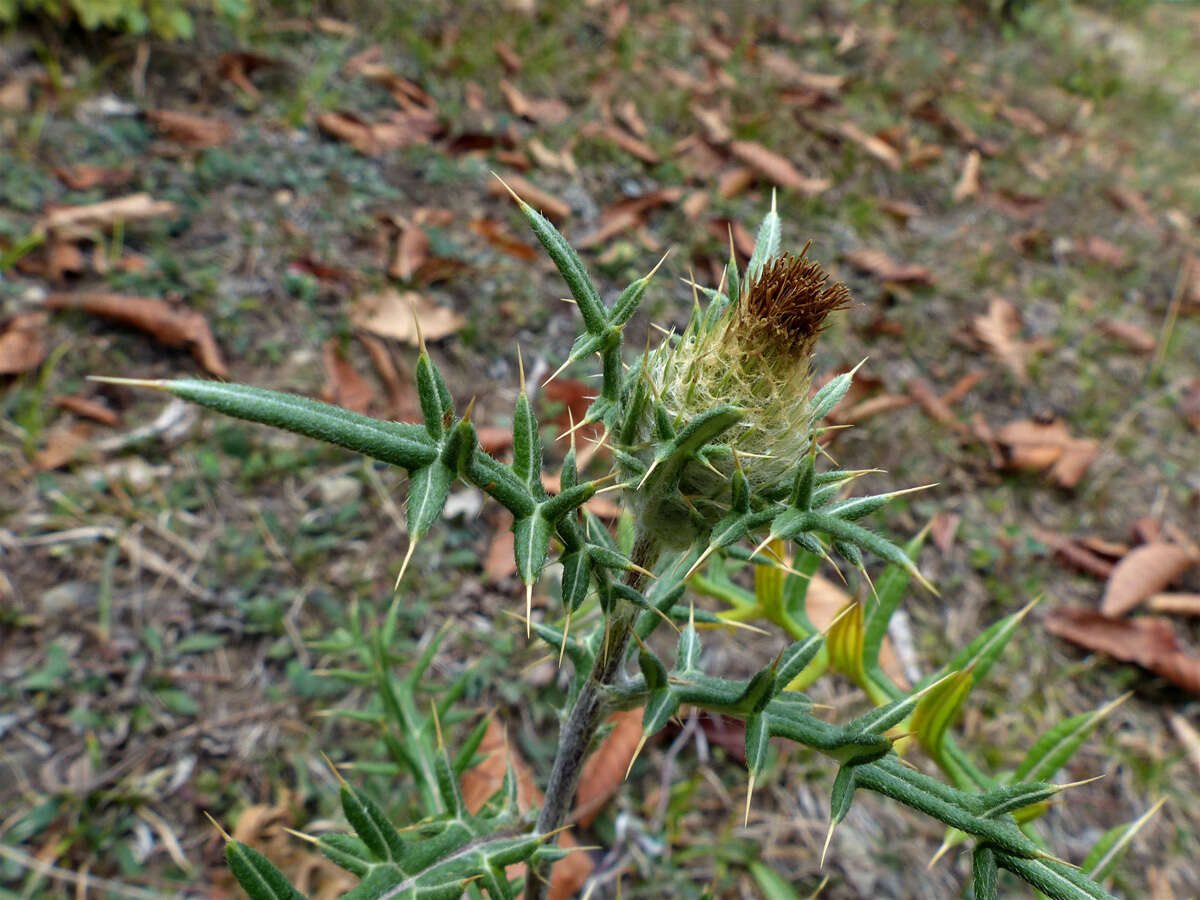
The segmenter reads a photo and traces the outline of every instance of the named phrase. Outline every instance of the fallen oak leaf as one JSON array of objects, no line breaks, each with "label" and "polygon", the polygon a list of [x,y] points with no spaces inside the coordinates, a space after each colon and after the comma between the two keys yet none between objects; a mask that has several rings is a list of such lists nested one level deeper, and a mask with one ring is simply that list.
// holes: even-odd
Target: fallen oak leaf
[{"label": "fallen oak leaf", "polygon": [[501,221],[485,218],[478,218],[471,221],[468,225],[469,229],[484,238],[491,246],[504,253],[522,261],[532,261],[538,258],[538,253],[533,247],[512,235]]},{"label": "fallen oak leaf", "polygon": [[1016,308],[1008,301],[999,297],[992,297],[986,313],[973,318],[970,325],[970,333],[983,347],[1003,363],[1023,385],[1027,380],[1026,368],[1033,343],[1018,339],[1021,330],[1021,317]]},{"label": "fallen oak leaf", "polygon": [[488,179],[488,192],[497,196],[507,197],[506,185],[523,200],[555,222],[561,221],[570,215],[571,209],[569,205],[551,193],[539,187],[520,175],[512,174],[503,174],[503,182],[495,178]]},{"label": "fallen oak leaf", "polygon": [[647,212],[656,207],[675,203],[682,199],[684,192],[682,187],[671,187],[648,192],[637,197],[627,198],[606,209],[601,215],[599,227],[575,241],[575,246],[580,249],[586,249],[607,241],[618,234],[643,224]]},{"label": "fallen oak leaf", "polygon": [[1050,476],[1062,487],[1073,488],[1099,453],[1099,441],[1072,437],[1064,421],[1056,419],[1049,422],[1022,420],[1007,424],[995,432],[995,439],[1001,447],[1004,458],[1003,468],[1031,471],[1050,469]]},{"label": "fallen oak leaf", "polygon": [[146,117],[151,123],[173,141],[191,149],[200,150],[220,145],[232,139],[234,135],[233,125],[224,120],[199,116],[192,114],[160,109],[146,111]]},{"label": "fallen oak leaf", "polygon": [[47,351],[45,337],[47,318],[45,312],[35,311],[16,315],[0,326],[0,375],[11,375],[20,374],[37,368],[45,358]]},{"label": "fallen oak leaf", "polygon": [[1106,585],[1100,606],[1101,613],[1110,617],[1121,616],[1142,603],[1150,596],[1160,592],[1200,560],[1185,547],[1164,541],[1155,541],[1134,549],[1117,563]]},{"label": "fallen oak leaf", "polygon": [[1055,558],[1075,569],[1105,579],[1110,577],[1115,567],[1113,563],[1071,538],[1040,528],[1033,528],[1032,532],[1035,538],[1053,551]]},{"label": "fallen oak leaf", "polygon": [[1120,661],[1134,663],[1170,681],[1184,690],[1200,694],[1200,658],[1190,655],[1182,645],[1171,622],[1159,617],[1111,618],[1089,609],[1067,608],[1053,612],[1045,618],[1044,626],[1050,633],[1090,650],[1104,653]]},{"label": "fallen oak leaf", "polygon": [[395,254],[388,269],[388,275],[403,281],[410,281],[427,261],[431,247],[431,241],[426,231],[414,222],[404,221],[400,226],[396,242]]},{"label": "fallen oak leaf", "polygon": [[54,233],[60,239],[69,240],[88,235],[92,229],[109,227],[118,222],[127,222],[156,217],[174,215],[178,208],[171,201],[156,201],[148,193],[137,193],[126,196],[84,205],[56,207],[46,212],[36,225],[36,230]]},{"label": "fallen oak leaf", "polygon": [[821,193],[833,185],[829,179],[809,177],[803,174],[785,157],[755,142],[734,140],[729,143],[729,151],[737,160],[755,170],[761,176],[779,187],[795,190],[806,196],[811,196]]},{"label": "fallen oak leaf", "polygon": [[902,283],[911,283],[932,284],[934,280],[928,267],[919,264],[901,263],[895,260],[882,250],[864,248],[846,253],[845,260],[856,268],[887,281]]},{"label": "fallen oak leaf", "polygon": [[348,362],[343,354],[338,339],[330,338],[322,345],[322,357],[326,378],[326,384],[321,393],[322,400],[361,414],[366,414],[375,401],[375,391],[362,375]]},{"label": "fallen oak leaf", "polygon": [[609,123],[589,122],[580,129],[580,134],[586,137],[602,139],[614,145],[628,154],[650,165],[657,165],[661,160],[660,155],[645,142],[615,125]]},{"label": "fallen oak leaf", "polygon": [[391,288],[361,296],[351,309],[350,320],[356,327],[382,337],[394,338],[414,346],[420,344],[414,317],[420,321],[420,330],[426,340],[436,341],[457,333],[465,324],[465,318],[454,310],[439,306],[423,294],[413,291],[401,292]]},{"label": "fallen oak leaf", "polygon": [[118,421],[118,417],[116,413],[100,400],[88,398],[77,395],[61,395],[53,398],[52,403],[77,415],[114,427]]},{"label": "fallen oak leaf", "polygon": [[210,374],[219,378],[227,377],[228,372],[206,319],[198,311],[178,308],[158,298],[141,297],[99,292],[51,293],[44,302],[50,309],[76,309],[113,320],[148,333],[165,346],[176,348],[188,347],[199,364]]}]

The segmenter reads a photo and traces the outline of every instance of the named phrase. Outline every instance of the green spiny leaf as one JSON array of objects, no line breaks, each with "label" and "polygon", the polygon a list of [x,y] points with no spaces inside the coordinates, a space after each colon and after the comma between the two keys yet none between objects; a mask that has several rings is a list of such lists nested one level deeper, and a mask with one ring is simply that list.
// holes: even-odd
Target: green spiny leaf
[{"label": "green spiny leaf", "polygon": [[923,749],[935,760],[941,761],[943,739],[949,726],[961,708],[974,683],[973,673],[970,669],[957,672],[943,680],[924,695],[913,714],[912,727]]},{"label": "green spiny leaf", "polygon": [[441,514],[451,487],[457,474],[442,462],[438,460],[430,464],[414,471],[411,476],[407,512],[407,522],[410,540],[414,543],[427,533],[429,529]]},{"label": "green spiny leaf", "polygon": [[228,840],[225,845],[225,854],[227,862],[236,879],[252,900],[305,900],[304,895],[294,888],[283,874],[267,858],[257,851],[238,841]]},{"label": "green spiny leaf", "polygon": [[397,862],[402,859],[404,852],[404,844],[399,834],[383,812],[367,795],[348,784],[343,783],[340,793],[343,811],[348,821],[365,845],[376,858],[382,861]]},{"label": "green spiny leaf", "polygon": [[1044,781],[1054,776],[1057,772],[1114,708],[1130,696],[1126,694],[1101,708],[1071,717],[1055,725],[1036,741],[1012,776],[1014,781]]},{"label": "green spiny leaf", "polygon": [[538,426],[527,394],[523,389],[517,399],[513,420],[513,456],[512,471],[534,497],[545,495],[541,483],[542,461],[542,449]]},{"label": "green spiny leaf", "polygon": [[831,794],[831,827],[839,824],[845,817],[851,807],[856,786],[855,765],[842,765],[836,775]]},{"label": "green spiny leaf", "polygon": [[352,835],[337,833],[326,833],[317,838],[317,846],[335,864],[360,878],[364,877],[375,863],[372,855],[364,842]]},{"label": "green spiny leaf", "polygon": [[781,232],[781,221],[776,210],[774,193],[772,199],[772,207],[765,217],[758,230],[753,253],[747,266],[746,279],[747,283],[752,283],[759,277],[766,263],[779,255]]},{"label": "green spiny leaf", "polygon": [[972,856],[974,895],[975,900],[998,900],[998,868],[994,851],[987,844],[980,844],[975,847]]}]

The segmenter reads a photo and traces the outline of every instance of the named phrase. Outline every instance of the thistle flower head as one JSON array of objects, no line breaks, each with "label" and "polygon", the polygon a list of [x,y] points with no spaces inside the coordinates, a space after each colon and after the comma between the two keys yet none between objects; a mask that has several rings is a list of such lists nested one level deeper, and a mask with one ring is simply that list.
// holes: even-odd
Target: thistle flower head
[{"label": "thistle flower head", "polygon": [[820,265],[807,257],[807,246],[798,255],[784,254],[753,265],[732,300],[718,294],[707,311],[698,312],[677,342],[667,342],[648,359],[648,374],[659,400],[673,420],[686,422],[719,404],[731,404],[745,411],[743,422],[726,433],[727,446],[741,457],[742,467],[753,490],[772,492],[808,448],[812,426],[809,404],[814,344],[830,312],[848,306],[851,299],[845,285],[832,281]]}]

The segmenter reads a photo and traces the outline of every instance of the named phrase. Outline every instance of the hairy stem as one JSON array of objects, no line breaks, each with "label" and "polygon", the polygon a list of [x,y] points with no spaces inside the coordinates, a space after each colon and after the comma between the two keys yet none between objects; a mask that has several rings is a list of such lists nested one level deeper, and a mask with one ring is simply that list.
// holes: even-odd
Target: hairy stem
[{"label": "hairy stem", "polygon": [[[627,600],[615,597],[607,615],[604,640],[597,654],[591,671],[561,729],[559,746],[545,791],[545,798],[536,826],[537,833],[547,834],[561,827],[566,821],[574,800],[583,765],[600,724],[610,709],[604,689],[616,681],[626,654],[638,610]],[[638,536],[633,548],[632,561],[642,569],[650,569],[656,562],[661,549],[657,542],[643,533]],[[548,864],[533,867],[526,884],[525,897],[529,900],[542,900],[548,885]],[[630,569],[624,583],[638,590],[644,589],[647,576]]]}]

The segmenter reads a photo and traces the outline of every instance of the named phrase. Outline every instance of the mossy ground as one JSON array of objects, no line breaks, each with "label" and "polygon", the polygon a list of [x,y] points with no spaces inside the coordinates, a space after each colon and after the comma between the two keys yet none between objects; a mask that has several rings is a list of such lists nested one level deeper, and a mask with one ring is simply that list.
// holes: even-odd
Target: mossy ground
[{"label": "mossy ground", "polygon": [[[1171,710],[1196,718],[1196,702],[1138,670],[1081,654],[1039,630],[1041,611],[1096,600],[1100,583],[1061,568],[1034,537],[1034,527],[1124,539],[1133,518],[1154,514],[1197,533],[1198,441],[1177,409],[1182,385],[1200,373],[1200,319],[1177,320],[1158,368],[1097,328],[1113,317],[1160,334],[1183,256],[1200,235],[1198,18],[1191,6],[1028,3],[1007,20],[993,4],[783,4],[770,16],[743,5],[641,8],[615,33],[613,3],[571,12],[546,2],[534,16],[492,4],[371,5],[269,10],[237,28],[202,21],[193,43],[172,45],[26,26],[4,35],[0,72],[28,65],[43,74],[28,112],[0,115],[0,237],[15,244],[50,204],[79,204],[139,189],[180,206],[176,219],[130,226],[109,253],[131,248],[151,261],[141,273],[84,274],[67,286],[181,299],[209,319],[236,381],[316,395],[325,383],[320,347],[337,338],[370,378],[348,315],[353,293],[388,284],[379,217],[431,206],[453,211],[451,224],[431,229],[434,253],[455,262],[449,277],[421,291],[465,316],[464,328],[431,348],[458,398],[476,397],[476,422],[506,425],[517,387],[516,347],[550,372],[566,357],[575,315],[550,264],[500,253],[467,225],[487,217],[527,241],[515,209],[488,189],[495,156],[451,153],[442,142],[367,158],[319,133],[312,120],[322,111],[387,109],[387,91],[341,69],[350,56],[378,43],[382,61],[432,94],[452,134],[485,133],[573,149],[577,173],[536,166],[527,176],[571,205],[567,237],[587,234],[616,200],[681,183],[710,197],[697,221],[672,204],[585,256],[606,295],[646,270],[668,245],[675,249],[629,334],[639,348],[651,322],[680,328],[690,314],[689,269],[703,281],[728,252],[721,217],[753,227],[771,200],[767,181],[726,199],[671,151],[697,130],[695,95],[742,140],[760,142],[834,185],[812,199],[781,190],[785,250],[804,246],[850,285],[859,306],[835,317],[818,347],[818,372],[857,364],[894,393],[919,376],[943,388],[976,369],[987,376],[957,410],[995,425],[1051,413],[1103,450],[1075,491],[991,468],[988,452],[910,408],[869,420],[837,440],[840,463],[886,469],[872,487],[940,486],[890,508],[884,524],[902,538],[943,510],[961,517],[954,548],[921,559],[942,598],[914,594],[907,605],[920,666],[936,667],[987,624],[1040,595],[1043,603],[970,704],[961,740],[997,771],[1011,766],[1047,725],[1132,689],[1134,695],[1073,761],[1065,781],[1107,772],[1045,817],[1049,846],[1076,863],[1102,831],[1168,799],[1118,872],[1116,891],[1146,897],[1148,871],[1163,869],[1180,898],[1200,893],[1200,777],[1165,724]],[[0,844],[59,867],[150,889],[217,896],[229,889],[207,811],[224,823],[291,788],[297,825],[331,814],[333,795],[319,752],[340,758],[376,753],[361,731],[313,714],[363,699],[317,676],[340,660],[309,645],[343,626],[349,602],[382,617],[406,541],[397,511],[403,477],[309,442],[209,416],[195,417],[179,438],[36,474],[31,456],[66,418],[51,397],[98,390],[83,380],[93,373],[155,378],[196,371],[192,357],[105,321],[60,312],[50,322],[51,355],[40,371],[4,384],[0,645]],[[824,761],[787,749],[742,827],[743,772],[716,748],[705,762],[687,745],[665,780],[663,743],[634,768],[634,785],[593,828],[596,841],[619,848],[621,896],[754,894],[746,862],[761,856],[805,892],[830,875],[823,897],[956,897],[967,862],[952,855],[925,872],[942,830],[882,802],[858,802],[819,869],[831,773]],[[403,587],[402,630],[415,642],[449,619],[456,623],[433,672],[444,679],[473,666],[466,702],[501,713],[534,770],[545,771],[553,751],[557,681],[514,621],[520,586],[488,583],[481,568],[495,525],[488,509],[438,525],[419,547]],[[1022,311],[1026,338],[1048,339],[1024,383],[959,338],[995,294]],[[232,120],[237,136],[219,147],[183,153],[158,139],[139,109],[188,109]],[[634,98],[660,163],[647,164],[579,130],[625,97]],[[899,126],[902,144],[941,146],[941,156],[894,172],[836,131],[848,119],[870,134]],[[801,103],[762,62],[773,50],[811,71],[846,76],[834,102]],[[886,286],[841,261],[866,246],[930,268],[933,285]],[[529,97],[562,99],[569,116],[541,126],[511,116],[497,85],[506,76]],[[253,99],[216,75],[215,59],[238,48],[270,56]],[[52,168],[82,163],[134,170],[123,188],[70,191]],[[0,883],[15,895],[62,896],[71,885],[43,879],[8,855],[0,858]],[[16,272],[0,281],[3,316],[37,307],[55,284]],[[161,412],[160,397],[102,388],[127,431]],[[985,147],[982,193],[958,203],[951,198],[968,150],[963,128]],[[1066,240],[1103,236],[1126,253],[1118,267],[1069,251]],[[743,637],[708,642],[733,669],[763,649]],[[301,258],[346,269],[351,280],[321,280],[294,267]],[[1114,185],[1145,197],[1149,216],[1113,202]],[[847,709],[855,694],[830,681],[817,699]],[[520,54],[521,70],[507,74],[492,43],[499,39]],[[318,14],[353,23],[353,35],[310,27]],[[921,95],[935,96],[948,120],[921,118]],[[891,199],[921,207],[906,224],[886,210]],[[1046,133],[1012,119],[1012,107],[1034,112]]]}]

